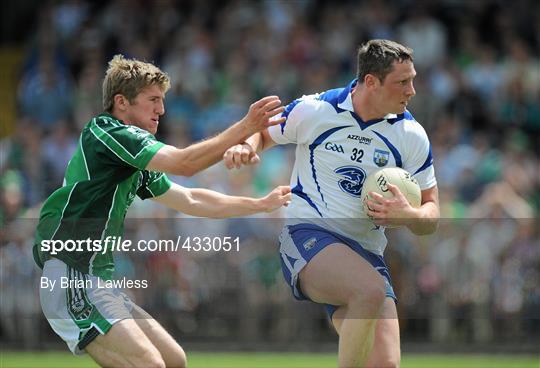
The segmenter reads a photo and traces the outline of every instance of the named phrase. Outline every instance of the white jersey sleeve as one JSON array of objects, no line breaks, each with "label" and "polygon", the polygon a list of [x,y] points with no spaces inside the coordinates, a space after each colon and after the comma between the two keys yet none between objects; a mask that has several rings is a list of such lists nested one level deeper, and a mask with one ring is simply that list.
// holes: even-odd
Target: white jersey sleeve
[{"label": "white jersey sleeve", "polygon": [[316,99],[317,95],[309,95],[295,100],[286,106],[285,111],[274,119],[287,117],[284,123],[270,127],[268,131],[273,141],[278,144],[306,144],[311,136],[314,128],[318,112],[321,108],[321,102]]},{"label": "white jersey sleeve", "polygon": [[431,146],[427,135],[423,127],[417,122],[413,120],[405,123],[404,146],[406,149],[403,162],[403,168],[413,174],[420,186],[421,190],[432,188],[437,184],[435,176]]}]

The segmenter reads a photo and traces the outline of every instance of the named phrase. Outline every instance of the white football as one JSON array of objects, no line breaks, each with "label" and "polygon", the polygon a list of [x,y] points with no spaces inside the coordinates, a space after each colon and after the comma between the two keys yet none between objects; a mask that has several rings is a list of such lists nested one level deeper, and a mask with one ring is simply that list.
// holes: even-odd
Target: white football
[{"label": "white football", "polygon": [[384,168],[373,173],[368,176],[363,184],[361,198],[363,205],[364,212],[367,212],[367,206],[366,202],[370,192],[376,192],[386,198],[390,198],[394,196],[387,186],[388,183],[392,184],[397,186],[411,205],[413,207],[418,208],[421,204],[421,190],[416,179],[408,171],[395,167],[390,168]]}]

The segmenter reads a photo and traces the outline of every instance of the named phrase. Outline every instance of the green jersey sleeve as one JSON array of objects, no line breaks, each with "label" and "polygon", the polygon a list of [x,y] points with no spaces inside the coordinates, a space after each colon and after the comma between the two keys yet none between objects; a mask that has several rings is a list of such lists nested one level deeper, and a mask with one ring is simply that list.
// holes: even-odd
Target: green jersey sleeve
[{"label": "green jersey sleeve", "polygon": [[171,182],[165,174],[158,172],[145,170],[141,172],[143,176],[142,182],[140,186],[137,191],[137,195],[142,199],[153,198],[161,195],[165,193],[171,186]]},{"label": "green jersey sleeve", "polygon": [[143,171],[149,162],[155,154],[164,144],[156,140],[154,136],[147,131],[131,125],[126,125],[114,119],[105,116],[101,116],[92,120],[89,126],[90,132],[97,141],[96,144],[101,145],[103,149],[98,149],[114,162],[122,166],[127,165]]}]

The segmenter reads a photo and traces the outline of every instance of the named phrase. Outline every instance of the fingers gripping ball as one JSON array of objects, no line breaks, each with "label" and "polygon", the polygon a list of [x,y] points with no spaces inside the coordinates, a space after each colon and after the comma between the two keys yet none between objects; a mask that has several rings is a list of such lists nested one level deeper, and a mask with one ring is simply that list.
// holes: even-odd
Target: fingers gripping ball
[{"label": "fingers gripping ball", "polygon": [[366,179],[363,185],[361,198],[364,210],[367,214],[367,200],[370,192],[375,192],[386,198],[390,198],[394,195],[387,186],[388,183],[396,185],[411,205],[416,208],[420,207],[421,203],[421,190],[416,179],[408,172],[400,168],[384,168],[369,175]]}]

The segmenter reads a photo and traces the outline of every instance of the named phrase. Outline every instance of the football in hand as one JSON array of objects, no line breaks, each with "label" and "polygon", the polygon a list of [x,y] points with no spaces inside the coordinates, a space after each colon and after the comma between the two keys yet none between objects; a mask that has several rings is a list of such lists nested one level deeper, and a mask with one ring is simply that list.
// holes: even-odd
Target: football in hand
[{"label": "football in hand", "polygon": [[363,206],[364,212],[367,213],[367,200],[370,192],[375,192],[386,198],[392,198],[393,194],[388,187],[387,184],[391,184],[396,185],[411,205],[413,207],[418,208],[421,204],[421,190],[416,179],[408,171],[396,167],[391,168],[385,168],[370,174],[366,179],[363,185],[361,198]]}]

